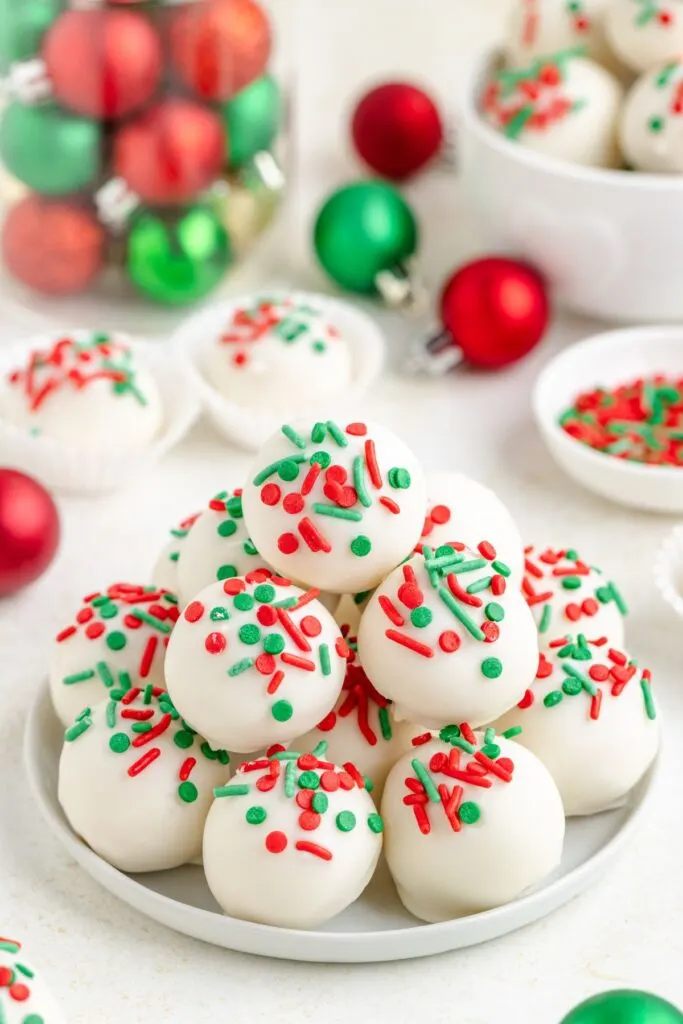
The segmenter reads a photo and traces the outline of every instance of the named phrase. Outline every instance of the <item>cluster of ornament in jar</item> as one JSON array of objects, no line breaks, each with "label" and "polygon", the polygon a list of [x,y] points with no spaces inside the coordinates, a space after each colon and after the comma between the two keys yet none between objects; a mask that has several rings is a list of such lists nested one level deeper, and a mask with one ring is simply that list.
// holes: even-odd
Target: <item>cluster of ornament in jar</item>
[{"label": "cluster of ornament in jar", "polygon": [[376,803],[380,800],[387,775],[391,767],[408,748],[416,726],[406,721],[398,722],[394,717],[391,702],[377,691],[370,681],[359,659],[356,637],[350,633],[348,625],[342,625],[341,632],[349,649],[346,673],[342,691],[334,707],[316,727],[293,741],[292,746],[299,750],[310,750],[324,740],[327,744],[327,758],[339,763],[349,759],[366,776],[372,780],[372,796]]},{"label": "cluster of ornament in jar", "polygon": [[659,746],[659,726],[649,670],[639,670],[635,661],[625,652],[612,648],[605,638],[589,640],[579,635],[554,641],[540,658],[536,679],[518,705],[495,723],[499,730],[521,725],[519,741],[539,758],[549,770],[561,794],[566,814],[571,816],[598,813],[619,803],[639,781],[653,762]]},{"label": "cluster of ornament in jar", "polygon": [[68,725],[83,708],[103,700],[112,689],[150,683],[156,686],[164,686],[164,660],[169,638],[180,612],[174,594],[156,588],[124,583],[118,583],[86,597],[73,622],[57,634],[50,661],[49,680],[53,706],[63,725]]},{"label": "cluster of ornament in jar", "polygon": [[683,0],[610,0],[605,11],[605,30],[608,42],[616,54],[626,66],[638,73],[645,72],[659,64],[678,58],[683,51]]},{"label": "cluster of ornament in jar", "polygon": [[[626,161],[637,170],[647,172],[672,173],[683,173],[683,59],[677,58],[644,73],[628,93],[622,112],[620,124],[620,142]],[[683,25],[683,9],[680,19]]]},{"label": "cluster of ornament in jar", "polygon": [[482,110],[485,120],[508,138],[539,153],[581,165],[599,167],[617,167],[620,162],[617,144],[617,122],[623,93],[620,84],[612,74],[597,64],[569,50],[537,59],[527,68],[516,70],[502,69],[495,73],[483,91]]},{"label": "cluster of ornament in jar", "polygon": [[97,854],[121,871],[144,872],[170,869],[197,860],[201,854],[203,829],[215,788],[227,782],[230,774],[228,753],[207,743],[179,714],[165,690],[151,685],[141,688],[114,687],[106,699],[91,707],[84,708],[67,730],[59,765],[58,799],[72,828]]},{"label": "cluster of ornament in jar", "polygon": [[454,721],[467,720],[476,726],[484,724],[514,705],[535,675],[538,657],[537,633],[534,620],[506,564],[499,560],[492,545],[482,541],[474,551],[460,544],[442,546],[434,550],[426,546],[408,562],[395,570],[375,591],[361,619],[358,635],[360,659],[375,688],[396,703],[396,714],[432,728]]},{"label": "cluster of ornament in jar", "polygon": [[622,595],[614,583],[606,581],[600,570],[586,563],[574,549],[538,549],[529,545],[525,550],[525,572],[522,585],[522,591],[537,624],[541,650],[563,633],[581,631],[590,632],[591,636],[606,637],[611,645],[618,647],[623,645],[625,637],[625,617],[628,611]]},{"label": "cluster of ornament in jar", "polygon": [[245,307],[232,309],[222,333],[214,339],[206,352],[206,373],[211,384],[225,397],[241,406],[283,412],[325,402],[348,389],[352,380],[351,350],[346,340],[324,312],[289,297],[276,298],[258,297]]},{"label": "cluster of ornament in jar", "polygon": [[152,581],[157,587],[179,594],[178,568],[180,556],[192,528],[203,513],[197,512],[183,519],[169,531],[170,536],[159,554],[152,572]]},{"label": "cluster of ornament in jar", "polygon": [[603,23],[609,0],[515,0],[508,25],[504,46],[506,61],[510,68],[526,67],[536,58],[566,50],[577,50],[592,60],[609,68],[614,68],[616,63],[607,45]]},{"label": "cluster of ornament in jar", "polygon": [[492,543],[501,559],[507,564],[515,578],[520,578],[523,571],[523,543],[518,529],[508,509],[494,492],[465,474],[444,471],[427,475],[428,507],[418,551],[427,543],[432,549],[457,541],[474,548],[483,535]]},{"label": "cluster of ornament in jar", "polygon": [[55,1000],[41,976],[24,958],[21,943],[10,938],[0,937],[0,1021],[4,1024],[64,1024],[64,1018]]},{"label": "cluster of ornament in jar", "polygon": [[215,790],[216,799],[207,818],[202,857],[209,887],[220,906],[231,916],[270,925],[302,929],[315,928],[342,911],[360,896],[374,873],[381,852],[383,823],[366,788],[366,781],[353,763],[337,764],[327,758],[324,740],[311,752],[298,753],[276,748],[259,760],[241,765],[228,785]]},{"label": "cluster of ornament in jar", "polygon": [[423,528],[426,493],[424,474],[415,456],[397,436],[385,428],[372,423],[354,422],[342,427],[330,420],[315,422],[303,420],[285,426],[265,443],[257,457],[244,490],[243,502],[251,537],[264,558],[279,572],[297,581],[335,593],[356,593],[372,589],[413,550]]},{"label": "cluster of ornament in jar", "polygon": [[436,738],[430,732],[414,739],[414,749],[402,757],[392,769],[386,783],[382,805],[385,833],[384,852],[401,900],[408,911],[426,922],[437,922],[498,907],[514,899],[531,886],[543,880],[560,863],[566,823],[561,798],[548,770],[532,753],[509,738],[518,734],[517,728],[499,736],[492,727],[476,734],[468,724],[446,726]]},{"label": "cluster of ornament in jar", "polygon": [[199,593],[182,612],[169,643],[165,665],[166,685],[179,710],[215,745],[238,751],[252,751],[276,743],[287,743],[316,724],[330,711],[341,691],[349,651],[332,616],[319,601],[316,589],[304,592],[285,579],[257,571],[246,576],[215,583]]},{"label": "cluster of ornament in jar", "polygon": [[149,444],[160,431],[163,423],[162,399],[153,376],[128,345],[114,336],[78,332],[72,336],[52,339],[43,347],[32,349],[23,364],[10,372],[0,386],[0,418],[34,435],[53,439],[78,448],[115,445],[125,449],[137,449]]}]

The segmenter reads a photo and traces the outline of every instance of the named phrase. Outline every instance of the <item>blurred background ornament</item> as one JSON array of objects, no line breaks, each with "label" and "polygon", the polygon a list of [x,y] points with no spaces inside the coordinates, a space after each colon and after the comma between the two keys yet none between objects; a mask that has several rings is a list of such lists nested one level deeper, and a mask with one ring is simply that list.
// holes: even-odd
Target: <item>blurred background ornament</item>
[{"label": "blurred background ornament", "polygon": [[314,229],[314,247],[319,262],[328,275],[344,289],[362,294],[379,294],[389,305],[409,307],[418,301],[420,289],[414,277],[413,260],[419,243],[419,228],[413,211],[397,190],[383,181],[354,182],[328,196],[318,214]]},{"label": "blurred background ornament", "polygon": [[564,1018],[561,1024],[683,1024],[683,1013],[672,1004],[651,993],[635,990],[615,990],[596,995],[578,1005]]},{"label": "blurred background ornament", "polygon": [[232,175],[213,186],[210,193],[211,205],[227,231],[234,253],[238,256],[245,252],[264,231],[272,221],[277,211],[279,203],[279,193],[264,186],[260,180],[254,181],[247,180],[241,175]]},{"label": "blurred background ornament", "polygon": [[169,211],[142,210],[134,215],[128,239],[126,265],[129,278],[138,290],[159,303],[170,306],[192,303],[207,295],[219,282],[232,261],[232,247],[227,231],[214,210],[207,203]]},{"label": "blurred background ornament", "polygon": [[424,90],[405,82],[390,82],[371,89],[358,103],[353,114],[351,128],[353,143],[358,154],[371,170],[389,180],[402,181],[421,171],[439,155],[444,139],[444,131],[440,113],[435,103]]},{"label": "blurred background ornament", "polygon": [[65,195],[88,187],[96,181],[100,166],[100,127],[94,120],[71,114],[50,103],[37,106],[26,106],[14,101],[6,109],[0,123],[0,156],[9,172],[30,188],[47,195]]},{"label": "blurred background ornament", "polygon": [[260,152],[270,150],[278,133],[282,117],[282,100],[279,85],[272,75],[266,74],[255,80],[222,106],[221,113],[227,134],[227,162],[230,169],[239,169],[249,162]]},{"label": "blurred background ornament", "polygon": [[44,34],[63,8],[63,0],[22,0],[12,11],[11,17],[7,12],[0,13],[0,75],[6,74],[11,64],[29,59],[39,52]]},{"label": "blurred background ornament", "polygon": [[35,580],[47,569],[56,554],[60,537],[60,525],[58,512],[52,497],[38,481],[20,472],[6,468],[0,468],[0,598],[11,594]]}]

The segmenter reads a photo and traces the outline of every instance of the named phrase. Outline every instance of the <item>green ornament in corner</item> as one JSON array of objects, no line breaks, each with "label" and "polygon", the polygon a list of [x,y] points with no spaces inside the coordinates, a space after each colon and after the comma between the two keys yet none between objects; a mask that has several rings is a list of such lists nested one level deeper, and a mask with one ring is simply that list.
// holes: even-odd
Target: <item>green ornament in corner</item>
[{"label": "green ornament in corner", "polygon": [[38,54],[44,34],[63,9],[63,0],[0,0],[0,74],[6,74],[12,64],[32,58]]},{"label": "green ornament in corner", "polygon": [[198,204],[175,211],[158,212],[144,209],[133,216],[127,241],[126,268],[130,280],[141,293],[159,303],[168,306],[179,306],[196,302],[211,292],[220,282],[232,262],[232,248],[228,233],[213,209],[205,205]]},{"label": "green ornament in corner", "polygon": [[282,118],[282,100],[280,88],[274,77],[268,74],[258,78],[221,106],[221,115],[226,129],[228,157],[228,169],[239,170],[249,163],[257,153],[270,150],[277,136]]},{"label": "green ornament in corner", "polygon": [[101,131],[96,121],[68,113],[52,102],[30,107],[13,101],[3,113],[0,123],[0,157],[9,173],[33,190],[43,195],[65,195],[89,187],[96,179],[100,171]]},{"label": "green ornament in corner", "polygon": [[636,990],[614,990],[593,996],[576,1007],[562,1020],[561,1024],[683,1024],[683,1013],[672,1004],[653,994]]}]

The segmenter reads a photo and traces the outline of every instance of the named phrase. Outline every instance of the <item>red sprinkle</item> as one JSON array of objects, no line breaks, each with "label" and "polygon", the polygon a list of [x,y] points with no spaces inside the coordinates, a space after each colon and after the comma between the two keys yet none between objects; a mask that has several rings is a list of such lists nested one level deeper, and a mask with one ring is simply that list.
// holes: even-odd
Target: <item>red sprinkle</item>
[{"label": "red sprinkle", "polygon": [[205,609],[203,604],[198,601],[193,601],[185,608],[184,617],[188,622],[193,623],[199,621],[203,616]]},{"label": "red sprinkle", "polygon": [[340,780],[338,775],[333,771],[324,771],[320,777],[320,787],[326,792],[336,792],[340,787]]},{"label": "red sprinkle", "polygon": [[158,644],[158,639],[155,635],[148,639],[143,652],[139,668],[139,673],[141,678],[146,679],[151,669]]},{"label": "red sprinkle", "polygon": [[278,541],[278,548],[282,554],[288,555],[295,553],[299,547],[299,542],[295,535],[291,533],[284,533],[279,536]]},{"label": "red sprinkle", "polygon": [[183,782],[188,780],[197,762],[195,758],[189,756],[182,765],[179,774],[179,780]]},{"label": "red sprinkle", "polygon": [[313,811],[305,810],[299,815],[298,822],[299,826],[305,831],[314,831],[320,826],[321,820],[321,815]]},{"label": "red sprinkle", "polygon": [[429,516],[432,523],[438,525],[445,525],[451,520],[451,511],[446,505],[436,505],[430,511]]},{"label": "red sprinkle", "polygon": [[382,488],[382,479],[378,463],[374,441],[368,439],[365,443],[365,458],[369,476],[373,486],[377,489]]},{"label": "red sprinkle", "polygon": [[56,642],[62,642],[67,639],[71,636],[75,634],[77,631],[75,626],[69,626],[63,630],[58,634],[56,638]]},{"label": "red sprinkle", "polygon": [[431,732],[427,732],[414,737],[411,741],[413,746],[418,746],[423,745],[429,742],[433,739]]},{"label": "red sprinkle", "polygon": [[322,470],[322,466],[316,462],[311,465],[301,487],[301,494],[307,496],[312,490]]},{"label": "red sprinkle", "polygon": [[315,671],[316,667],[315,663],[307,659],[285,652],[280,656],[282,662],[288,665],[302,669],[306,671]]},{"label": "red sprinkle", "polygon": [[346,426],[346,433],[352,436],[365,436],[367,433],[367,427],[364,423],[360,422],[354,422]]},{"label": "red sprinkle", "polygon": [[430,658],[434,657],[434,651],[429,647],[406,634],[401,633],[391,629],[386,631],[385,636],[389,639],[426,658]]},{"label": "red sprinkle", "polygon": [[301,494],[294,492],[289,494],[284,498],[283,505],[283,510],[289,514],[298,514],[303,510],[305,502]]},{"label": "red sprinkle", "polygon": [[318,619],[314,616],[308,615],[303,617],[300,623],[300,628],[303,634],[308,637],[317,637],[322,631],[322,626]]},{"label": "red sprinkle", "polygon": [[275,506],[279,503],[281,496],[281,489],[276,483],[268,483],[262,488],[260,497],[263,504],[270,506]]},{"label": "red sprinkle", "polygon": [[281,831],[272,831],[265,837],[265,846],[268,852],[276,854],[282,853],[286,848],[288,844],[287,836]]},{"label": "red sprinkle", "polygon": [[496,551],[492,544],[486,541],[482,541],[478,546],[479,553],[485,558],[490,561],[495,560],[497,556]]},{"label": "red sprinkle", "polygon": [[258,672],[263,675],[270,675],[276,670],[276,662],[274,656],[264,652],[256,658],[255,665]]},{"label": "red sprinkle", "polygon": [[379,501],[388,511],[395,515],[400,514],[401,509],[399,505],[392,499],[386,496],[382,496]]},{"label": "red sprinkle", "polygon": [[311,550],[316,553],[321,551],[328,553],[332,550],[331,544],[308,517],[304,517],[298,524],[298,529],[304,541]]},{"label": "red sprinkle", "polygon": [[445,630],[439,637],[439,645],[442,651],[446,653],[454,653],[460,648],[460,639],[454,631],[450,630]]},{"label": "red sprinkle", "polygon": [[295,849],[301,852],[307,852],[323,860],[328,861],[333,860],[333,855],[331,851],[320,845],[306,841],[297,841],[295,844]]},{"label": "red sprinkle", "polygon": [[152,764],[155,760],[161,756],[161,752],[160,748],[153,748],[148,751],[132,765],[128,768],[128,775],[131,777],[135,777]]},{"label": "red sprinkle", "polygon": [[267,688],[267,693],[272,695],[277,692],[277,690],[283,681],[285,677],[284,673],[278,670],[273,676],[270,681]]},{"label": "red sprinkle", "polygon": [[385,595],[381,595],[378,600],[379,604],[387,618],[396,626],[401,627],[405,625],[405,621],[398,610],[389,598]]},{"label": "red sprinkle", "polygon": [[306,638],[284,608],[278,608],[277,611],[278,618],[283,628],[299,649],[305,652],[310,652],[312,649]]}]

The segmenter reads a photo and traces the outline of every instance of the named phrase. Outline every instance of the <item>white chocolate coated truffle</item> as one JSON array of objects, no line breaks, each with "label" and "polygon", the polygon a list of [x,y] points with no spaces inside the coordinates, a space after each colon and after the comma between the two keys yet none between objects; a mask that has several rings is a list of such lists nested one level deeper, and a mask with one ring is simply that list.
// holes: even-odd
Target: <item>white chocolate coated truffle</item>
[{"label": "white chocolate coated truffle", "polygon": [[256,572],[246,577],[217,582],[199,593],[183,611],[168,647],[165,669],[168,689],[181,714],[217,746],[238,751],[251,751],[277,743],[287,743],[319,722],[335,703],[343,683],[348,651],[334,619],[317,599],[315,590],[305,593],[286,580]]},{"label": "white chocolate coated truffle", "polygon": [[523,543],[518,529],[508,509],[494,492],[465,474],[444,471],[427,475],[428,508],[420,544],[425,543],[434,549],[455,540],[474,548],[482,537],[486,537],[495,548],[499,556],[509,567],[514,577],[521,578],[523,563]]},{"label": "white chocolate coated truffle", "polygon": [[600,64],[610,67],[616,63],[606,43],[603,21],[608,0],[515,0],[508,25],[504,48],[508,65],[513,68],[526,67],[536,58],[566,50],[580,49],[584,55]]},{"label": "white chocolate coated truffle", "polygon": [[193,526],[201,513],[196,513],[185,518],[175,527],[170,530],[170,538],[164,546],[157,559],[152,574],[152,581],[158,587],[178,594],[178,563],[186,541]]},{"label": "white chocolate coated truffle", "polygon": [[105,447],[134,450],[148,445],[163,428],[163,412],[161,396],[151,373],[128,345],[114,336],[79,331],[66,337],[56,336],[43,347],[34,349],[21,366],[16,367],[0,386],[0,418],[26,431],[79,448]]},{"label": "white chocolate coated truffle", "polygon": [[649,671],[640,671],[627,653],[610,648],[608,644],[587,642],[580,633],[576,639],[561,639],[541,656],[537,676],[518,707],[509,712],[495,724],[499,730],[518,725],[523,729],[517,740],[543,761],[559,788],[567,815],[586,815],[606,810],[622,800],[639,781],[653,762],[659,748],[659,725],[656,706],[652,697]]},{"label": "white chocolate coated truffle", "polygon": [[164,690],[148,686],[143,690],[115,691],[111,698],[82,713],[67,731],[59,766],[58,797],[73,830],[101,857],[124,872],[144,872],[170,869],[196,860],[201,853],[203,829],[215,788],[226,782],[230,774],[227,753],[212,749],[181,719]]},{"label": "white chocolate coated truffle", "polygon": [[581,558],[575,549],[543,549],[530,546],[525,549],[525,572],[521,589],[531,610],[539,632],[539,644],[542,649],[564,633],[585,632],[592,639],[607,638],[611,646],[620,647],[624,644],[626,606],[619,589],[605,578],[601,572]]},{"label": "white chocolate coated truffle", "polygon": [[534,755],[491,730],[473,735],[468,726],[450,726],[440,734],[453,740],[435,739],[415,747],[394,766],[387,780],[381,809],[385,824],[385,855],[400,898],[407,910],[420,919],[432,923],[489,910],[509,902],[546,877],[561,861],[565,824],[561,798],[548,771]]},{"label": "white chocolate coated truffle", "polygon": [[258,454],[243,493],[244,510],[250,534],[259,551],[276,570],[291,579],[335,593],[354,593],[372,589],[409,554],[419,539],[424,520],[426,497],[424,474],[415,456],[394,433],[376,424],[355,422],[342,427],[332,421],[318,422],[303,420],[286,425],[269,439]]},{"label": "white chocolate coated truffle", "polygon": [[25,957],[20,942],[7,938],[0,938],[0,1020],[5,1024],[65,1024],[65,1019],[56,1001],[49,990],[42,976]]},{"label": "white chocolate coated truffle", "polygon": [[374,593],[361,619],[357,642],[361,661],[375,688],[396,703],[396,714],[431,728],[455,721],[467,720],[476,726],[488,722],[515,704],[533,679],[538,663],[537,633],[533,618],[515,582],[505,579],[509,569],[495,558],[494,550],[483,542],[479,550],[440,548],[433,553],[429,547],[393,572]]},{"label": "white chocolate coated truffle", "polygon": [[179,612],[175,596],[154,587],[120,583],[111,586],[105,591],[87,595],[73,622],[58,634],[51,656],[49,678],[53,706],[63,725],[69,725],[80,711],[105,699],[110,688],[150,683],[164,687],[163,665],[167,643]]},{"label": "white chocolate coated truffle", "polygon": [[683,0],[610,0],[605,13],[605,29],[608,42],[622,62],[637,73],[642,73],[664,62],[677,59],[683,52]]},{"label": "white chocolate coated truffle", "polygon": [[316,928],[342,911],[360,896],[374,873],[382,847],[382,822],[357,770],[353,766],[339,767],[327,760],[323,745],[311,755],[285,752],[240,767],[229,785],[218,791],[207,820],[204,838],[204,865],[208,884],[219,905],[230,916],[276,926],[301,929]]},{"label": "white chocolate coated truffle", "polygon": [[286,413],[331,399],[349,387],[352,379],[351,351],[348,343],[322,311],[288,297],[274,298],[258,297],[247,307],[234,310],[221,335],[217,337],[206,353],[206,370],[208,378],[215,388],[228,399],[242,406]]},{"label": "white chocolate coated truffle", "polygon": [[637,81],[628,94],[621,114],[620,131],[621,146],[627,161],[635,169],[646,172],[669,173],[683,173],[683,59],[679,58],[647,72]]},{"label": "white chocolate coated truffle", "polygon": [[482,108],[485,119],[505,136],[541,154],[580,165],[609,168],[619,166],[620,160],[617,143],[617,124],[623,92],[618,80],[606,70],[590,60],[564,53],[539,59],[523,71],[502,70],[493,76],[484,92]]}]

